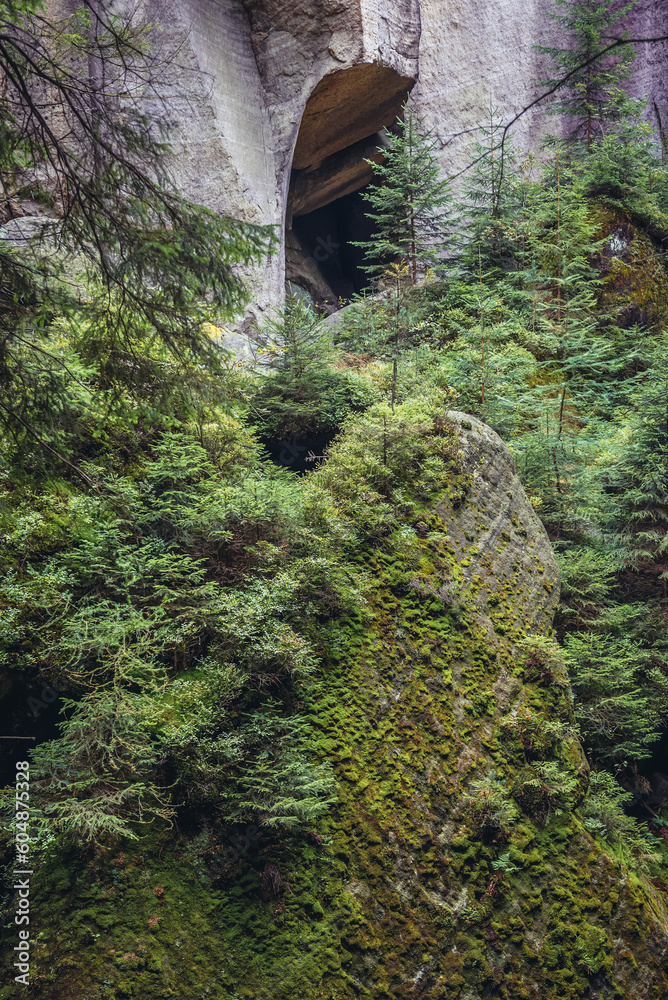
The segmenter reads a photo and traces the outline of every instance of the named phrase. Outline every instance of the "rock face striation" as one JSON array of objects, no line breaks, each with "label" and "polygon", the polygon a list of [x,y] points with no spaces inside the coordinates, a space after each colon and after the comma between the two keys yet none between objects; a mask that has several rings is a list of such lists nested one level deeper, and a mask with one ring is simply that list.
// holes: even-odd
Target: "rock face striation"
[{"label": "rock face striation", "polygon": [[[554,26],[547,16],[545,0],[337,0],[149,0],[145,10],[162,25],[162,46],[180,68],[169,101],[179,155],[177,182],[189,196],[215,209],[277,227],[278,253],[254,278],[254,296],[260,307],[281,300],[286,274],[285,242],[296,217],[295,239],[288,238],[287,278],[308,289],[323,304],[324,294],[315,292],[308,275],[315,265],[330,292],[330,305],[355,290],[355,262],[344,248],[359,227],[359,207],[354,195],[370,178],[365,159],[379,145],[375,134],[391,124],[409,92],[419,114],[438,138],[444,171],[450,173],[464,166],[472,129],[483,119],[490,103],[508,120],[539,94],[534,81],[544,76],[544,65],[534,46],[554,37]],[[663,68],[668,50],[667,44],[639,45],[633,90],[650,95],[648,113],[668,123],[668,86]],[[641,0],[625,25],[633,37],[654,37],[668,31],[668,6],[661,0]],[[534,147],[546,123],[540,110],[524,115],[514,128],[513,139],[522,148]]]},{"label": "rock face striation", "polygon": [[[454,514],[441,504],[435,508],[447,523],[447,535],[459,561],[462,588],[475,589],[474,581],[485,575],[485,587],[478,593],[476,617],[478,622],[492,636],[494,632],[493,616],[500,594],[507,585],[517,586],[525,598],[516,609],[518,627],[527,632],[544,632],[550,627],[559,596],[559,573],[552,548],[543,526],[527,499],[514,467],[512,456],[507,446],[491,428],[474,417],[459,411],[449,411],[447,417],[455,426],[459,435],[461,468],[470,478],[470,491],[464,504]],[[474,553],[470,543],[471,536],[475,538]]]}]

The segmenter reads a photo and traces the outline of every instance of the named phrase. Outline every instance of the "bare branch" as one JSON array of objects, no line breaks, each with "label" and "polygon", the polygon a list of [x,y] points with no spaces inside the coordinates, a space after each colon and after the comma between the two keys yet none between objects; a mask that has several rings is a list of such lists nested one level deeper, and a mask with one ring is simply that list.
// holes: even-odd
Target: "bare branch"
[{"label": "bare branch", "polygon": [[[593,56],[580,63],[565,75],[554,85],[546,90],[524,107],[504,126],[501,140],[497,147],[501,152],[502,159],[501,166],[501,182],[504,176],[503,170],[504,166],[505,143],[510,129],[527,113],[557,91],[580,71],[621,46],[633,44],[654,44],[668,41],[668,34],[651,37],[629,37],[617,38],[609,45],[602,49]],[[464,168],[456,173],[449,176],[448,181],[455,180],[474,167],[485,155],[472,161]],[[454,134],[454,136],[461,135],[470,130]]]}]

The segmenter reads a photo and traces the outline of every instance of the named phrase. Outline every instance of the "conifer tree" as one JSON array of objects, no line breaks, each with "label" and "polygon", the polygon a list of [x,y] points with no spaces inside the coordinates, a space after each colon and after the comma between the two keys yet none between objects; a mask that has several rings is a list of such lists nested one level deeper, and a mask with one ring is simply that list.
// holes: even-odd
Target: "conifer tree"
[{"label": "conifer tree", "polygon": [[[153,23],[116,13],[110,0],[85,0],[68,14],[35,0],[0,0],[0,176],[5,197],[0,222],[22,215],[21,202],[28,196],[43,209],[34,237],[23,242],[0,241],[0,432],[20,448],[81,473],[66,454],[69,446],[58,429],[64,412],[72,410],[72,427],[82,406],[72,395],[95,384],[117,402],[133,397],[130,411],[165,385],[165,361],[220,373],[220,349],[208,333],[207,323],[236,315],[250,296],[237,268],[265,258],[271,230],[221,216],[182,197],[170,175],[172,152],[166,140],[165,111],[158,99],[143,100],[164,78],[164,67],[152,50]],[[72,319],[65,346],[61,329],[52,334],[52,322],[58,316]]]},{"label": "conifer tree", "polygon": [[502,159],[501,141],[503,137],[504,125],[500,111],[490,101],[485,118],[478,127],[477,136],[469,151],[472,167],[468,174],[464,188],[466,208],[475,215],[495,219],[504,214],[507,202],[505,198],[506,190],[504,184],[508,153],[503,151],[506,163]]},{"label": "conifer tree", "polygon": [[604,522],[611,533],[614,547],[630,579],[632,589],[647,601],[659,601],[663,607],[664,619],[668,626],[668,366],[665,361],[666,340],[664,336],[656,344],[653,358],[634,394],[635,411],[629,419],[626,443],[616,465],[609,473],[603,516]]},{"label": "conifer tree", "polygon": [[553,87],[567,74],[574,74],[557,90],[555,99],[549,109],[550,113],[564,116],[572,120],[569,137],[573,141],[584,141],[588,150],[605,131],[608,123],[616,119],[618,104],[625,98],[621,86],[631,73],[631,66],[635,53],[631,45],[623,45],[600,59],[594,58],[619,34],[621,22],[636,4],[637,0],[632,0],[621,7],[613,0],[554,0],[556,10],[547,15],[559,25],[566,37],[563,46],[536,46],[539,52],[549,55],[552,60],[552,78],[539,82],[539,86]]},{"label": "conifer tree", "polygon": [[595,436],[596,414],[605,395],[613,391],[616,369],[614,351],[601,331],[602,321],[594,314],[602,279],[591,263],[602,246],[585,197],[585,184],[577,169],[567,162],[562,147],[558,147],[552,162],[546,167],[539,197],[535,198],[524,256],[533,263],[531,280],[538,289],[534,321],[550,342],[549,354],[539,365],[543,372],[525,399],[530,428],[520,444],[526,482],[542,499],[541,513],[553,534],[558,538],[573,511],[580,470]]},{"label": "conifer tree", "polygon": [[375,233],[370,240],[353,244],[365,249],[367,260],[366,271],[373,277],[381,277],[390,263],[406,264],[412,285],[430,267],[437,266],[442,257],[444,246],[452,228],[449,212],[450,196],[447,181],[443,180],[436,152],[437,140],[423,125],[410,106],[405,105],[403,118],[398,118],[393,130],[388,135],[388,147],[384,150],[385,158],[383,162],[368,161],[374,171],[374,179],[364,192],[364,198],[370,206],[367,216],[374,222]]},{"label": "conifer tree", "polygon": [[668,208],[668,168],[662,161],[660,138],[655,135],[651,125],[643,117],[647,104],[646,99],[633,99],[623,94],[617,105],[618,118],[610,126],[606,134],[592,149],[582,166],[587,196],[591,198],[602,198],[632,212],[652,229],[658,221],[661,228],[665,227],[665,220],[659,220],[656,213],[665,213]]},{"label": "conifer tree", "polygon": [[516,246],[507,222],[515,207],[511,192],[515,154],[509,143],[503,143],[504,125],[500,111],[490,101],[485,118],[479,126],[469,150],[471,169],[467,172],[458,209],[459,218],[466,220],[458,258],[466,273],[473,277],[479,274],[480,266],[484,267],[488,281],[498,279],[515,266]]},{"label": "conifer tree", "polygon": [[334,368],[338,355],[332,343],[330,330],[322,325],[321,319],[303,299],[293,295],[276,318],[268,321],[256,334],[263,344],[264,364],[259,365],[256,374],[259,383],[252,397],[252,420],[264,441],[273,442],[294,440],[308,435],[333,431],[353,406],[351,383],[345,372]]},{"label": "conifer tree", "polygon": [[570,679],[577,701],[575,712],[586,747],[599,762],[617,765],[645,759],[651,755],[650,747],[661,737],[661,728],[668,706],[668,679],[658,665],[651,649],[644,648],[634,635],[622,631],[634,614],[638,617],[638,607],[619,608],[627,614],[616,614],[617,623],[610,622],[613,617],[610,613],[602,620],[608,630],[573,633],[567,636],[565,644],[569,657]]}]

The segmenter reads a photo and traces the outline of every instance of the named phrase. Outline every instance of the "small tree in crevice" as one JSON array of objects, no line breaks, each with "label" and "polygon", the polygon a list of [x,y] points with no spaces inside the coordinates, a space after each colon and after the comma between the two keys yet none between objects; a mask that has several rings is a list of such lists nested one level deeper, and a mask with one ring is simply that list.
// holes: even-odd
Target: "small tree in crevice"
[{"label": "small tree in crevice", "polygon": [[256,370],[257,385],[250,393],[251,419],[263,441],[270,442],[300,439],[313,434],[333,432],[348,413],[363,404],[357,385],[346,372],[334,367],[338,357],[330,332],[310,306],[297,296],[292,296],[276,318],[268,321],[258,332],[258,338],[263,344],[261,361]]}]

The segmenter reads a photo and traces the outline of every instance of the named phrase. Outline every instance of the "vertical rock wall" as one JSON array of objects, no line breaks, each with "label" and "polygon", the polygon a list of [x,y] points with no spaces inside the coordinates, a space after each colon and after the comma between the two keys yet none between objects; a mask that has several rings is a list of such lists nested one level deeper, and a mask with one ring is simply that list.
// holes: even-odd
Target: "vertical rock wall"
[{"label": "vertical rock wall", "polygon": [[[317,168],[324,159],[369,136],[394,116],[396,108],[417,77],[420,30],[419,0],[306,0],[300,4],[290,0],[243,0],[249,19],[253,49],[265,93],[273,130],[276,188],[282,209],[276,218],[282,237],[278,258],[279,269],[284,267],[283,245],[291,174],[300,130],[303,123],[302,137],[294,164],[299,169]],[[285,272],[281,270],[274,301],[283,297]],[[391,109],[382,113],[386,102]]]},{"label": "vertical rock wall", "polygon": [[[492,105],[506,121],[523,109],[539,91],[533,83],[544,73],[544,58],[535,51],[537,41],[548,38],[552,27],[545,15],[545,0],[524,0],[519,4],[512,0],[444,0],[421,0],[422,28],[419,63],[419,81],[412,96],[418,111],[440,139],[443,168],[449,175],[461,169],[468,163],[467,151],[472,139],[472,131]],[[535,147],[544,126],[542,113],[533,112],[522,117],[513,131],[513,140],[524,149]]]},{"label": "vertical rock wall", "polygon": [[[450,175],[466,166],[470,132],[492,103],[507,121],[541,93],[534,81],[549,76],[549,60],[536,51],[536,45],[560,45],[559,32],[546,13],[553,8],[549,0],[467,0],[420,0],[422,27],[419,58],[419,78],[412,98],[420,113],[440,138],[443,167]],[[662,117],[664,128],[668,129],[668,42],[659,44],[638,44],[633,76],[629,88],[633,95],[649,95],[648,116],[656,122],[656,108]],[[668,3],[664,0],[641,0],[622,25],[632,37],[653,37],[668,33]],[[558,130],[555,119],[545,117],[543,104],[521,117],[513,129],[513,141],[520,149],[536,149],[543,133]]]},{"label": "vertical rock wall", "polygon": [[[634,95],[649,95],[648,115],[656,124],[658,112],[665,132],[668,128],[668,41],[655,44],[639,44],[635,47],[638,54],[634,64],[634,75],[629,88]],[[668,34],[668,3],[664,0],[640,0],[629,20],[629,31],[633,37],[654,37]]]},{"label": "vertical rock wall", "polygon": [[[546,0],[352,0],[145,0],[140,11],[161,24],[160,43],[171,64],[168,96],[177,151],[176,181],[188,196],[215,209],[259,223],[276,224],[281,246],[268,265],[252,277],[254,298],[260,307],[278,302],[283,296],[285,271],[283,243],[292,167],[321,170],[335,189],[329,157],[369,137],[394,114],[394,107],[417,80],[412,98],[419,112],[440,139],[443,168],[449,175],[465,166],[472,133],[491,102],[506,117],[519,111],[539,93],[533,81],[545,74],[545,63],[534,45],[554,39],[554,26],[546,15]],[[650,95],[648,113],[656,117],[655,104],[668,130],[668,84],[664,70],[668,45],[640,45],[632,90]],[[668,31],[667,0],[640,0],[627,25],[634,35],[657,35]],[[512,133],[521,148],[535,148],[546,125],[541,109],[523,116]],[[56,10],[74,0],[49,0]],[[302,121],[304,127],[293,163]]]}]

